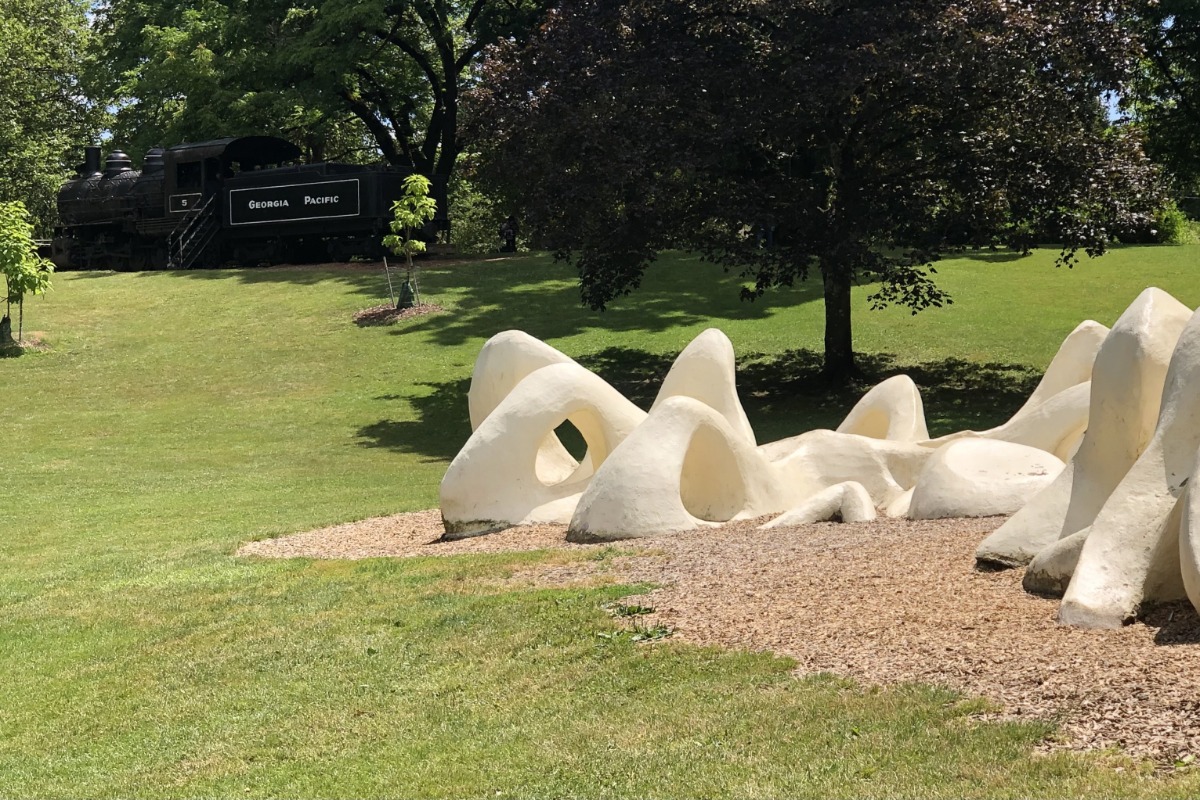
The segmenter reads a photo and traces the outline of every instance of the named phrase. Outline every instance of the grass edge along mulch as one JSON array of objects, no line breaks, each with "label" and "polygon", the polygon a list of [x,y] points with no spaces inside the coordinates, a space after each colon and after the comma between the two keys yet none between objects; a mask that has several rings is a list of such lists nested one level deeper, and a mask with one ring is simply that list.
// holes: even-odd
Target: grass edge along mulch
[{"label": "grass edge along mulch", "polygon": [[797,659],[799,674],[828,672],[872,684],[893,685],[916,682],[940,685],[999,704],[986,718],[1047,720],[1062,725],[1046,744],[1048,750],[1114,750],[1153,761],[1161,770],[1187,766],[1200,749],[1200,700],[1192,692],[1200,673],[1200,648],[1170,645],[1200,642],[1200,618],[1187,602],[1153,610],[1137,623],[1118,631],[1081,631],[1056,624],[1057,601],[1028,594],[1020,586],[1021,570],[982,572],[974,569],[974,547],[1005,518],[926,520],[879,519],[864,524],[820,524],[766,532],[756,530],[757,521],[653,539],[619,542],[624,558],[600,562],[582,556],[609,546],[566,543],[563,525],[518,526],[470,539],[443,542],[440,512],[434,509],[351,523],[243,545],[237,555],[282,558],[342,559],[463,555],[538,550],[565,551],[578,557],[525,568],[504,585],[534,587],[588,585],[597,580],[659,587],[623,602],[647,609],[642,624],[673,630],[683,642],[752,651],[767,651]]}]

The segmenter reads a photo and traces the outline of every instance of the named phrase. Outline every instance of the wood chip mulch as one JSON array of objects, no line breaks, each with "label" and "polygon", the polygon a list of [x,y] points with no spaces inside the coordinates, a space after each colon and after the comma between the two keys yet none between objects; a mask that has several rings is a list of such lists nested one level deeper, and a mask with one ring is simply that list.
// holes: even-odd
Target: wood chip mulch
[{"label": "wood chip mulch", "polygon": [[[1200,619],[1187,601],[1151,608],[1138,622],[1116,631],[1079,630],[1056,624],[1058,601],[1030,595],[1021,589],[1021,571],[976,572],[973,549],[1003,518],[920,521],[884,519],[854,524],[827,523],[761,532],[747,522],[619,546],[641,554],[600,564],[592,559],[544,565],[518,573],[513,580],[553,586],[595,581],[600,570],[616,571],[615,580],[660,586],[635,600],[656,610],[648,620],[670,626],[678,639],[699,644],[768,651],[796,658],[799,673],[830,672],[881,685],[912,681],[942,685],[996,701],[1002,718],[1051,719],[1062,727],[1048,748],[1091,749],[1113,747],[1168,768],[1200,750]],[[563,526],[547,525],[511,529],[470,539],[441,543],[441,515],[435,510],[370,520],[245,545],[238,554],[271,557],[353,558],[604,547],[566,543]]]},{"label": "wood chip mulch", "polygon": [[411,318],[444,312],[445,310],[442,306],[435,304],[420,304],[403,310],[397,309],[392,304],[383,304],[358,311],[352,316],[353,321],[361,327],[390,324]]}]

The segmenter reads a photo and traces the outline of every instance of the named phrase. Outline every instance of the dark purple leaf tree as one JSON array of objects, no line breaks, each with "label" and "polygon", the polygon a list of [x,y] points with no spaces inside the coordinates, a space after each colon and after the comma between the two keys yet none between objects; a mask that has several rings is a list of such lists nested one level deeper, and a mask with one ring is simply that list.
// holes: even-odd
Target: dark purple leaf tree
[{"label": "dark purple leaf tree", "polygon": [[1137,39],[1118,21],[1127,18],[1120,0],[1012,2],[1001,0],[858,0],[567,0],[552,13],[531,42],[500,44],[487,57],[472,97],[470,134],[485,156],[480,177],[522,212],[527,229],[580,270],[583,302],[597,308],[634,289],[658,251],[668,248],[693,248],[754,280],[749,297],[811,277],[822,280],[826,307],[825,370],[833,380],[855,374],[851,321],[851,286],[873,282],[872,306],[900,303],[916,311],[950,301],[931,276],[935,262],[952,247],[1004,244],[1027,248],[1033,236],[1063,243],[1062,262],[1070,265],[1079,249],[1097,255],[1117,233],[1147,222],[1160,201],[1156,175],[1133,131],[1111,126],[1100,98],[1128,82],[1142,58]]}]

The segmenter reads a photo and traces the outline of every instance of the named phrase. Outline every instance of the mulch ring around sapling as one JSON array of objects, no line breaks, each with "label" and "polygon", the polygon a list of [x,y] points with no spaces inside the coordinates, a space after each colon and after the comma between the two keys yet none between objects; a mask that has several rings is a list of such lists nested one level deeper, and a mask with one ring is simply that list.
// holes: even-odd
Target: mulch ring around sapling
[{"label": "mulch ring around sapling", "polygon": [[0,357],[15,357],[31,352],[45,352],[52,350],[43,332],[30,332],[24,334],[23,339],[7,343],[0,343]]},{"label": "mulch ring around sapling", "polygon": [[445,308],[436,304],[421,304],[405,309],[398,309],[390,304],[383,304],[358,311],[352,317],[353,321],[360,327],[391,324],[407,319],[444,312]]}]

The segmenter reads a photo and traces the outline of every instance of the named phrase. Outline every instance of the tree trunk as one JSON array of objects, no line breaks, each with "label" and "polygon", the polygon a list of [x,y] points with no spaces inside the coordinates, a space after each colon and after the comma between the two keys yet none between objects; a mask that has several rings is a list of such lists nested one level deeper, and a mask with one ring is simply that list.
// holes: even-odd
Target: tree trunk
[{"label": "tree trunk", "polygon": [[823,373],[830,382],[843,383],[858,374],[855,363],[852,340],[851,299],[851,274],[849,270],[826,262],[821,266],[824,286],[825,321],[824,357]]}]

